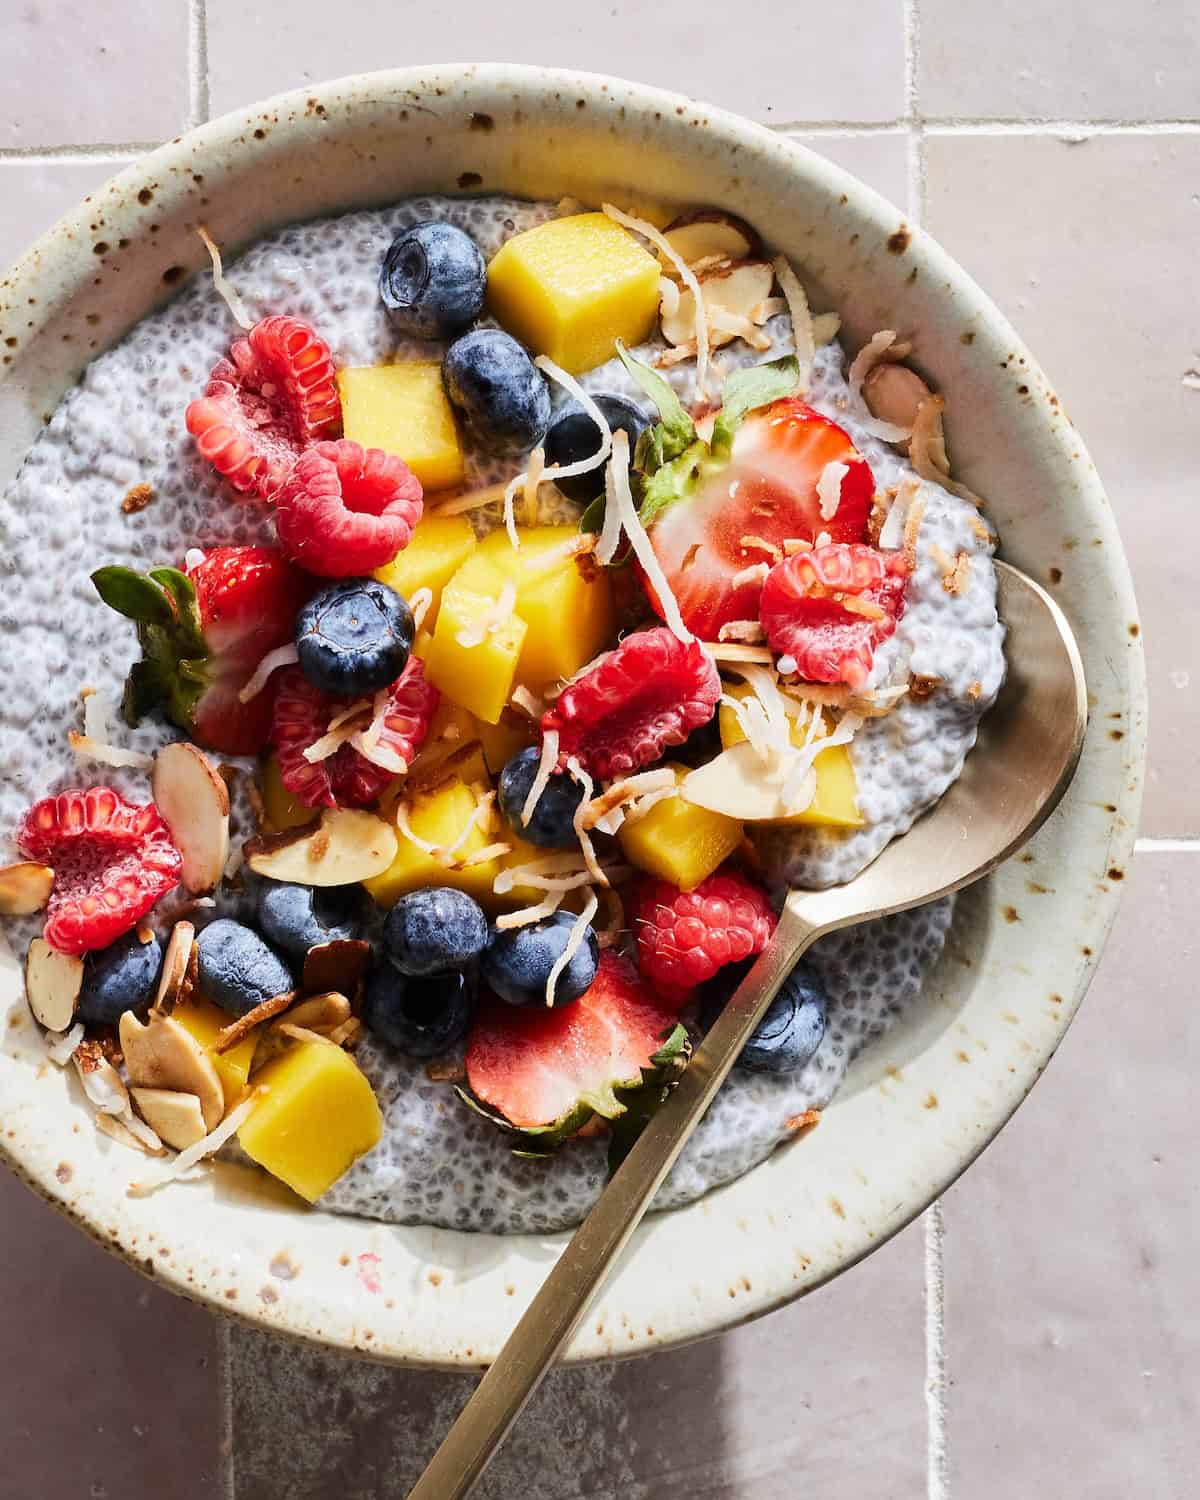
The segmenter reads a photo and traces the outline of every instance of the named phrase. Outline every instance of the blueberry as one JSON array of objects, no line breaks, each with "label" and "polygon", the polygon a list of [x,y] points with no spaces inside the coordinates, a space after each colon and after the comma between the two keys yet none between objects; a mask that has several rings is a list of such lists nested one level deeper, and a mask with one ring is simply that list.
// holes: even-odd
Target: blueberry
[{"label": "blueberry", "polygon": [[334,941],[357,939],[362,912],[362,892],[359,886],[327,887],[309,887],[291,883],[264,882],[258,894],[258,921],[266,938],[284,953],[302,960],[310,948]]},{"label": "blueberry", "polygon": [[[596,424],[579,403],[572,401],[560,408],[546,434],[544,445],[546,463],[564,466],[591,457],[599,449],[600,435]],[[614,431],[621,429],[628,433],[631,454],[641,434],[651,423],[644,411],[626,397],[598,393],[593,399]],[[571,476],[558,481],[559,488],[577,503],[586,504],[602,493],[604,486],[604,468],[600,466],[583,474]]]},{"label": "blueberry", "polygon": [[367,979],[363,1004],[363,1023],[386,1044],[414,1058],[431,1058],[445,1053],[464,1037],[474,1009],[476,984],[473,974],[455,970],[421,977],[407,977],[390,963],[378,964]]},{"label": "blueberry", "polygon": [[[798,1071],[810,1061],[822,1041],[826,1027],[827,997],[823,982],[813,966],[801,961],[791,971],[762,1020],[741,1053],[737,1066],[749,1071],[764,1073],[788,1073]],[[701,1019],[709,1027],[755,961],[751,959],[726,966],[704,986],[700,997]]]},{"label": "blueberry", "polygon": [[292,975],[278,954],[252,929],[230,919],[222,918],[211,922],[197,936],[199,987],[206,997],[235,1016],[245,1014],[264,1001],[294,988]]},{"label": "blueberry", "polygon": [[402,897],[389,912],[384,929],[384,942],[389,959],[403,973],[410,976],[424,976],[473,964],[486,948],[489,936],[487,919],[478,904],[467,894],[448,887],[430,887],[416,890]]},{"label": "blueberry", "polygon": [[477,318],[482,307],[486,286],[486,266],[479,249],[467,234],[450,223],[425,220],[400,233],[387,250],[380,270],[379,291],[394,326],[404,333],[421,339],[449,339],[464,331]]},{"label": "blueberry", "polygon": [[[515,1006],[545,1005],[547,981],[552,967],[565,949],[576,919],[571,913],[557,912],[551,916],[526,926],[496,933],[483,959],[482,974],[484,980],[497,996]],[[597,973],[599,953],[595,932],[589,927],[584,941],[556,980],[554,1004],[556,1008],[574,1001],[590,987]]]},{"label": "blueberry", "polygon": [[442,369],[447,394],[471,436],[497,456],[515,456],[529,451],[543,439],[550,421],[551,401],[546,381],[525,350],[513,337],[497,329],[477,329],[455,342],[446,353]]},{"label": "blueberry", "polygon": [[139,1011],[147,1007],[155,994],[162,962],[162,949],[157,937],[143,943],[136,930],[121,937],[105,949],[89,953],[85,959],[83,980],[77,1007],[77,1018],[90,1023],[116,1025],[126,1010]]},{"label": "blueberry", "polygon": [[505,765],[499,777],[498,794],[501,809],[512,830],[529,842],[540,847],[559,849],[576,847],[577,841],[573,827],[573,818],[583,796],[582,787],[568,774],[555,774],[551,776],[535,807],[528,824],[522,823],[521,814],[538,769],[541,751],[535,746],[518,751]]},{"label": "blueberry", "polygon": [[371,578],[346,578],[321,589],[302,607],[297,619],[296,644],[300,666],[306,678],[321,691],[333,697],[357,697],[369,694],[392,683],[406,667],[414,637],[414,621],[406,600],[392,589]]}]

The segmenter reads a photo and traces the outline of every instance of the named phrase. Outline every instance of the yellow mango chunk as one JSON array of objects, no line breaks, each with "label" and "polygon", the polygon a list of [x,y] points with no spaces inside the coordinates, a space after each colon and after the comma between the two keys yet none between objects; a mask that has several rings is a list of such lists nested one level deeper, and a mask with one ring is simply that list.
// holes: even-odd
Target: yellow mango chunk
[{"label": "yellow mango chunk", "polygon": [[408,361],[399,364],[344,368],[337,373],[345,437],[366,446],[381,449],[401,457],[428,491],[461,484],[464,474],[462,450],[451,407],[443,387],[440,364],[435,361]]},{"label": "yellow mango chunk", "polygon": [[[816,790],[812,803],[803,812],[779,821],[790,824],[851,828],[864,827],[864,821],[858,809],[856,778],[848,746],[839,745],[822,752],[814,759],[813,768],[816,774]],[[722,745],[726,749],[744,740],[746,736],[733,710],[724,703],[719,710],[719,729]],[[807,720],[792,720],[791,735],[793,744],[803,745],[807,729]],[[740,700],[754,695],[748,685],[740,684],[724,689],[729,695]]]},{"label": "yellow mango chunk", "polygon": [[261,1068],[255,1079],[268,1090],[238,1133],[239,1142],[247,1155],[309,1202],[315,1202],[354,1162],[380,1141],[383,1129],[383,1116],[370,1084],[348,1053],[336,1045],[317,1041],[300,1043]]},{"label": "yellow mango chunk", "polygon": [[265,813],[273,831],[280,832],[305,825],[317,818],[318,810],[307,806],[289,792],[282,782],[277,757],[272,753],[260,763],[259,778]]},{"label": "yellow mango chunk", "polygon": [[171,1017],[187,1030],[210,1056],[222,1085],[226,1111],[237,1102],[247,1083],[258,1038],[255,1031],[224,1053],[217,1053],[214,1049],[218,1033],[233,1022],[233,1017],[208,1001],[193,996],[174,1007]]},{"label": "yellow mango chunk", "polygon": [[480,724],[473,714],[443,693],[430,725],[427,735],[410,769],[410,775],[423,774],[430,768],[441,763],[465,745],[480,738]]},{"label": "yellow mango chunk", "polygon": [[509,759],[520,750],[536,743],[539,737],[536,725],[526,717],[506,709],[496,724],[477,723],[477,731],[488,769],[494,776],[498,776]]},{"label": "yellow mango chunk", "polygon": [[467,516],[426,516],[418,524],[407,547],[390,562],[375,571],[374,577],[410,601],[419,588],[428,588],[434,597],[424,617],[423,630],[433,630],[444,586],[475,549],[478,540]]},{"label": "yellow mango chunk", "polygon": [[[486,633],[479,644],[463,645],[458,636],[477,628],[499,600],[503,580],[492,579],[486,592],[461,585],[458,573],[444,589],[437,624],[424,659],[428,677],[443,693],[485,722],[496,723],[509,699],[528,626],[522,617],[516,614]],[[471,569],[474,558],[464,566]]]},{"label": "yellow mango chunk", "polygon": [[[422,886],[443,885],[461,889],[478,900],[491,899],[492,883],[501,866],[495,857],[464,868],[447,869],[397,829],[398,851],[389,869],[363,883],[376,902],[388,909],[403,895]],[[420,838],[439,847],[453,847],[476,812],[476,799],[467,786],[459,779],[451,777],[431,790],[414,792],[409,807],[409,825]],[[496,834],[475,825],[456,852],[461,859],[477,853],[499,838]]]},{"label": "yellow mango chunk", "polygon": [[571,676],[603,650],[616,632],[610,577],[606,571],[588,560],[581,565],[573,553],[580,537],[576,527],[565,525],[519,529],[520,549],[513,549],[505,531],[498,529],[485,538],[470,565],[488,563],[517,587],[516,610],[529,626],[517,671],[517,680],[536,691],[557,679]]},{"label": "yellow mango chunk", "polygon": [[[742,842],[743,826],[739,820],[685,802],[678,796],[657,802],[642,818],[619,830],[618,839],[625,857],[636,867],[670,882],[686,892],[692,890],[717,869]],[[688,768],[672,764],[677,783],[688,774]]]},{"label": "yellow mango chunk", "polygon": [[572,374],[587,370],[612,358],[618,338],[632,346],[649,337],[657,320],[660,270],[658,263],[626,229],[599,212],[554,219],[516,235],[505,243],[489,263],[487,304],[502,326],[537,353],[546,355]]}]

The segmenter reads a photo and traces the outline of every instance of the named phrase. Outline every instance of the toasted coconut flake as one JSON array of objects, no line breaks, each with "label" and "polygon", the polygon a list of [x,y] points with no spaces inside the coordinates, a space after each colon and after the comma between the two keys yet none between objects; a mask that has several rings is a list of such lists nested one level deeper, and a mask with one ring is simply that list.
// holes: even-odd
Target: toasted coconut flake
[{"label": "toasted coconut flake", "polygon": [[649,241],[678,273],[681,281],[692,294],[694,301],[694,335],[696,347],[696,393],[702,399],[706,397],[709,360],[709,344],[707,316],[699,280],[696,275],[662,233],[653,225],[646,221],[624,213],[608,202],[602,204],[602,210],[608,217]]},{"label": "toasted coconut flake", "polygon": [[251,317],[241,299],[240,295],[224,275],[221,253],[205,225],[199,224],[196,231],[204,244],[211,260],[213,284],[214,289],[226,304],[234,319],[243,330],[251,330],[255,325],[256,320]]},{"label": "toasted coconut flake", "polygon": [[504,481],[449,498],[429,508],[427,515],[443,517],[458,515],[496,503],[504,500],[511,481]]},{"label": "toasted coconut flake", "polygon": [[801,392],[806,391],[810,383],[816,345],[813,322],[806,293],[790,263],[782,255],[773,260],[774,269],[791,318],[795,353],[800,372],[799,388]]},{"label": "toasted coconut flake", "polygon": [[[759,644],[765,640],[765,630],[759,621],[748,619],[727,622],[719,628],[718,643],[739,642],[747,644]],[[764,570],[756,577],[764,579],[769,569],[766,564],[759,564],[754,567]]]},{"label": "toasted coconut flake", "polygon": [[105,695],[89,688],[82,694],[84,705],[84,733],[68,730],[68,742],[75,755],[112,767],[148,770],[153,766],[153,756],[114,745],[110,740],[112,707]]},{"label": "toasted coconut flake", "polygon": [[331,1037],[285,1019],[277,1022],[274,1028],[281,1036],[285,1036],[292,1040],[303,1042],[315,1042],[324,1045],[331,1045],[336,1046]]},{"label": "toasted coconut flake", "polygon": [[746,643],[717,641],[703,643],[705,652],[717,662],[737,666],[748,664],[770,665],[774,660],[773,654],[768,647]]},{"label": "toasted coconut flake", "polygon": [[64,1067],[72,1058],[76,1050],[84,1039],[85,1029],[82,1022],[76,1022],[70,1029],[60,1035],[55,1034],[53,1040],[48,1042],[46,1052],[51,1061],[60,1067]]},{"label": "toasted coconut flake", "polygon": [[517,592],[515,582],[510,579],[503,583],[500,594],[491,607],[476,621],[457,633],[456,640],[458,645],[466,649],[474,648],[484,643],[487,637],[509,623],[515,611]]},{"label": "toasted coconut flake", "polygon": [[[613,450],[609,468],[613,481],[613,498],[620,514],[620,522],[628,538],[634,553],[659,602],[665,622],[679,640],[688,645],[695,638],[684,624],[677,601],[664,572],[637,514],[630,487],[628,435],[621,428],[613,436]],[[597,556],[604,560],[598,548]]]},{"label": "toasted coconut flake", "polygon": [[585,822],[587,807],[593,796],[594,784],[592,777],[584,770],[577,757],[572,756],[567,759],[567,769],[582,789],[583,795],[573,817],[573,828],[579,843],[586,869],[597,885],[606,886],[610,883],[599,864]]},{"label": "toasted coconut flake", "polygon": [[995,539],[988,525],[979,515],[969,514],[967,520],[970,527],[977,539],[989,546],[994,544]]},{"label": "toasted coconut flake", "polygon": [[766,323],[771,317],[788,312],[787,300],[781,296],[774,296],[766,299],[752,308],[749,316],[754,323],[760,326]]},{"label": "toasted coconut flake", "polygon": [[914,480],[906,480],[895,494],[879,532],[878,545],[881,550],[896,550],[903,546],[905,521],[910,508],[919,492],[919,487]]},{"label": "toasted coconut flake", "polygon": [[943,573],[942,586],[945,592],[952,596],[960,596],[968,586],[972,560],[970,554],[961,550],[957,555],[950,570]]},{"label": "toasted coconut flake", "polygon": [[847,375],[849,389],[856,400],[861,400],[863,383],[870,372],[879,362],[902,356],[895,352],[897,337],[896,331],[884,329],[876,332],[860,350],[851,363]]},{"label": "toasted coconut flake", "polygon": [[821,1111],[814,1109],[807,1109],[801,1113],[788,1118],[785,1122],[785,1128],[792,1133],[809,1131],[819,1123],[821,1116]]},{"label": "toasted coconut flake", "polygon": [[539,720],[545,711],[545,707],[541,700],[524,685],[520,685],[512,693],[509,700],[511,705],[527,715],[530,719]]},{"label": "toasted coconut flake", "polygon": [[909,455],[914,469],[921,478],[938,485],[959,497],[979,506],[983,503],[970,489],[952,479],[949,460],[945,445],[943,418],[945,399],[939,395],[931,395],[919,404],[911,436]]},{"label": "toasted coconut flake", "polygon": [[508,842],[501,840],[488,845],[457,862],[454,868],[467,869],[503,857],[512,852],[513,846]]},{"label": "toasted coconut flake", "polygon": [[134,1149],[153,1156],[165,1155],[165,1147],[151,1128],[131,1113],[128,1119],[105,1113],[95,1115],[95,1124],[97,1131],[129,1149]]},{"label": "toasted coconut flake", "polygon": [[496,918],[494,925],[498,931],[512,930],[528,925],[552,915],[557,911],[563,898],[563,892],[547,892],[542,902],[509,913],[505,913]]},{"label": "toasted coconut flake", "polygon": [[607,566],[612,562],[620,542],[622,531],[621,515],[616,498],[615,475],[615,455],[606,466],[604,477],[605,508],[602,526],[595,551],[596,560],[602,566]]},{"label": "toasted coconut flake", "polygon": [[872,600],[861,596],[846,593],[839,602],[848,613],[857,615],[863,618],[874,621],[886,618],[886,611]]},{"label": "toasted coconut flake", "polygon": [[219,1031],[212,1050],[219,1055],[231,1050],[260,1025],[287,1010],[296,1002],[298,991],[288,991],[265,1000]]},{"label": "toasted coconut flake", "polygon": [[267,653],[260,661],[253,674],[238,694],[239,701],[244,704],[253,700],[266,686],[271,675],[276,669],[298,663],[298,652],[295,643],[287,643]]},{"label": "toasted coconut flake", "polygon": [[827,522],[836,516],[841,500],[842,483],[849,471],[849,465],[833,460],[825,465],[818,480],[817,489],[820,517]]},{"label": "toasted coconut flake", "polygon": [[328,732],[302,751],[304,758],[310,763],[314,764],[332,757],[340,749],[343,744],[348,743],[357,731],[352,724],[342,724],[338,728]]},{"label": "toasted coconut flake", "polygon": [[553,1006],[558,979],[582,945],[592,918],[598,909],[598,900],[595,891],[589,890],[583,909],[573,925],[566,945],[552,967],[546,982],[546,1004],[548,1008]]},{"label": "toasted coconut flake", "polygon": [[675,784],[675,773],[668,767],[662,767],[651,771],[641,772],[614,782],[603,792],[588,803],[583,815],[583,825],[586,830],[596,828],[604,832],[615,832],[617,827],[601,826],[602,822],[612,813],[633,802],[640,796],[667,787],[673,788]]},{"label": "toasted coconut flake", "polygon": [[241,1127],[253,1112],[265,1091],[261,1085],[251,1090],[250,1094],[228,1113],[222,1121],[205,1137],[177,1155],[157,1177],[130,1184],[126,1194],[132,1198],[148,1196],[184,1176],[201,1161],[217,1152]]},{"label": "toasted coconut flake", "polygon": [[918,535],[925,509],[925,501],[923,496],[918,496],[909,507],[905,518],[903,532],[903,548],[911,567],[915,566]]},{"label": "toasted coconut flake", "polygon": [[559,732],[555,730],[543,731],[540,760],[536,774],[521,810],[520,820],[523,827],[527,827],[533,815],[541,796],[549,783],[549,779],[557,764],[559,749]]},{"label": "toasted coconut flake", "polygon": [[672,318],[678,313],[680,301],[679,285],[669,277],[663,276],[659,279],[660,309],[660,316],[664,318]]},{"label": "toasted coconut flake", "polygon": [[[661,802],[678,796],[678,787],[674,784],[644,793],[622,810],[624,815],[622,826],[632,826],[641,821],[653,808]],[[605,832],[616,831],[605,828]]]},{"label": "toasted coconut flake", "polygon": [[[752,584],[764,582],[770,570],[770,566],[765,561],[748,566],[736,573],[731,581],[732,587],[737,588]],[[726,623],[742,627],[759,623],[754,621],[738,621]],[[718,636],[723,639],[733,638],[723,634],[727,627],[722,626]]]},{"label": "toasted coconut flake", "polygon": [[433,594],[430,588],[423,586],[415,590],[408,602],[412,616],[414,633],[420,630],[433,601]]},{"label": "toasted coconut flake", "polygon": [[781,550],[777,545],[759,536],[752,534],[746,534],[739,537],[739,546],[745,550],[752,550],[764,552],[771,560],[772,564],[781,560]]},{"label": "toasted coconut flake", "polygon": [[977,699],[982,696],[983,691],[982,682],[975,680],[967,687],[967,695],[973,699]]}]

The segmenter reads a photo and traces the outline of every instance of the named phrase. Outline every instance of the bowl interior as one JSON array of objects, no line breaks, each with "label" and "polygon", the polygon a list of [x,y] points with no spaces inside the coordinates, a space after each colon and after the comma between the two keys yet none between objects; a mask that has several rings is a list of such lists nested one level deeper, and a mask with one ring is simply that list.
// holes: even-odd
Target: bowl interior
[{"label": "bowl interior", "polygon": [[[572,1346],[572,1359],[627,1354],[704,1335],[776,1306],[846,1268],[920,1212],[993,1136],[1038,1077],[1081,998],[1112,921],[1136,822],[1144,748],[1144,674],[1132,589],[1111,514],[1087,452],[1042,373],[996,309],[962,271],[896,209],[821,157],[734,116],[644,87],[588,75],[498,66],[432,68],[361,76],[278,98],[189,134],[121,173],[35,245],[0,283],[0,482],[7,484],[50,411],[85,363],[208,261],[194,230],[202,222],[228,251],[286,222],[430,191],[615,200],[632,209],[711,202],[743,215],[800,267],[816,309],[838,309],[851,348],[882,326],[916,333],[920,366],[949,398],[948,435],[957,470],[986,500],[1006,557],[1051,586],[1077,630],[1092,691],[1092,724],[1073,789],[1027,851],[962,898],[952,938],[921,999],[889,1035],[859,1058],[821,1126],[740,1180],[685,1209],[648,1219]],[[103,1242],[177,1290],[277,1330],[390,1360],[461,1368],[492,1358],[564,1240],[388,1227],[305,1210],[256,1174],[225,1166],[203,1181],[137,1200],[125,1193],[145,1165],[91,1130],[71,1077],[50,1065],[24,1008],[18,960],[0,958],[0,1084],[7,1110],[0,1148],[16,1171]]]}]

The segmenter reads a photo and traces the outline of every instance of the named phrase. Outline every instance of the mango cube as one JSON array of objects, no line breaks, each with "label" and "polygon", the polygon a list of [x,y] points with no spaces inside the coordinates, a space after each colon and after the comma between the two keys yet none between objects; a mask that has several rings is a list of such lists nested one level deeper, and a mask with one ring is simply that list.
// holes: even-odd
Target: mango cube
[{"label": "mango cube", "polygon": [[354,1162],[380,1141],[383,1129],[382,1113],[370,1084],[348,1053],[330,1042],[301,1042],[261,1069],[255,1079],[268,1090],[237,1134],[246,1154],[308,1201],[315,1202]]},{"label": "mango cube", "polygon": [[500,598],[503,582],[498,576],[482,581],[488,592],[461,584],[457,573],[443,591],[442,602],[433,636],[424,659],[427,675],[440,691],[484,721],[495,724],[509,699],[527,630],[526,621],[516,613],[487,632],[477,644],[463,644],[460,635],[470,639]]},{"label": "mango cube", "polygon": [[[462,889],[479,901],[492,901],[492,883],[501,866],[495,857],[463,868],[447,869],[397,829],[399,848],[390,869],[363,883],[376,902],[389,909],[403,895],[419,887],[442,885]],[[467,786],[459,779],[450,776],[438,786],[412,794],[409,807],[409,825],[420,838],[441,848],[454,845],[476,812],[476,799]],[[494,834],[475,825],[457,851],[460,859],[475,854],[496,840]]]},{"label": "mango cube", "polygon": [[460,484],[465,476],[462,450],[451,407],[443,387],[440,363],[433,361],[410,361],[396,364],[342,369],[336,374],[342,406],[344,436],[364,446],[382,449],[402,458],[428,491]]},{"label": "mango cube", "polygon": [[[619,830],[618,837],[623,852],[632,865],[688,891],[692,890],[717,869],[741,843],[744,828],[738,820],[688,803],[676,796],[656,803],[643,817]],[[689,772],[685,766],[672,765],[677,784]]]},{"label": "mango cube", "polygon": [[488,769],[494,776],[498,776],[509,759],[519,751],[536,743],[538,739],[537,727],[531,720],[510,710],[505,710],[496,724],[477,723],[477,731]]},{"label": "mango cube", "polygon": [[610,575],[587,558],[581,564],[574,553],[580,537],[576,527],[561,525],[519,529],[520,549],[513,549],[505,531],[498,529],[485,538],[467,569],[488,563],[517,587],[516,610],[529,627],[517,670],[517,680],[537,691],[556,679],[569,677],[600,653],[616,632]]},{"label": "mango cube", "polygon": [[375,570],[374,577],[410,601],[419,588],[428,588],[434,597],[424,616],[423,629],[433,630],[444,586],[475,549],[477,540],[469,519],[465,516],[425,516],[418,524],[407,547],[390,562]]},{"label": "mango cube", "polygon": [[299,801],[283,784],[277,757],[272,753],[261,763],[259,778],[265,813],[273,831],[279,832],[306,825],[317,817],[317,810]]},{"label": "mango cube", "polygon": [[410,775],[423,775],[434,766],[439,765],[465,745],[480,739],[480,724],[474,715],[443,693],[424,740],[410,768]]},{"label": "mango cube", "polygon": [[650,336],[658,314],[660,266],[629,232],[602,213],[588,213],[549,221],[508,239],[491,261],[488,273],[488,306],[503,327],[539,354],[546,355],[569,372],[578,374],[612,358],[618,338],[633,346]]},{"label": "mango cube", "polygon": [[[858,809],[856,777],[848,746],[838,745],[816,755],[813,765],[817,780],[813,801],[804,811],[781,821],[788,824],[851,828],[864,827],[864,821]],[[723,747],[727,749],[747,738],[734,711],[725,704],[719,709],[719,731]],[[791,735],[793,744],[803,746],[808,720],[792,720]],[[742,699],[754,696],[747,684],[725,688],[731,697]]]},{"label": "mango cube", "polygon": [[255,1031],[227,1051],[218,1054],[214,1049],[218,1033],[232,1022],[232,1017],[213,1004],[196,996],[192,996],[175,1007],[171,1017],[189,1032],[210,1056],[222,1085],[226,1110],[232,1107],[240,1097],[247,1083],[258,1039]]}]

